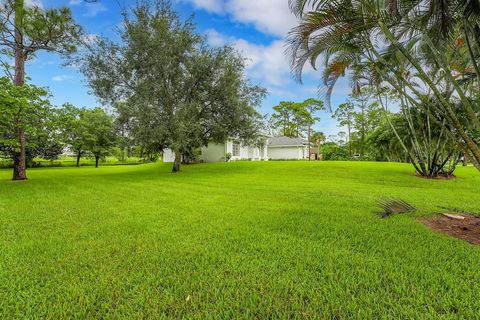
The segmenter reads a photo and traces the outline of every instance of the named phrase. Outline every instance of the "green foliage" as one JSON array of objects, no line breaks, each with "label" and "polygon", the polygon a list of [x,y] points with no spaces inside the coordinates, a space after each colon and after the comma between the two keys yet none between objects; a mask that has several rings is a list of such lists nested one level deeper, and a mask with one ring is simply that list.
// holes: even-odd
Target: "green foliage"
[{"label": "green foliage", "polygon": [[[325,319],[477,319],[480,307],[480,289],[479,248],[470,244],[430,230],[419,223],[417,218],[438,210],[438,206],[457,207],[470,212],[479,212],[478,191],[479,173],[471,167],[459,168],[457,180],[434,181],[413,177],[410,164],[344,162],[271,161],[265,162],[210,163],[184,167],[182,175],[171,176],[169,164],[91,168],[34,169],[29,172],[31,182],[11,184],[9,171],[0,170],[0,311],[4,319],[153,318],[245,318],[268,319],[302,318]],[[401,198],[416,207],[417,213],[378,219],[376,201],[383,197]]]},{"label": "green foliage", "polygon": [[63,105],[59,111],[60,123],[60,130],[64,143],[68,145],[71,149],[73,151],[79,155],[82,155],[86,150],[86,139],[87,131],[85,118],[83,116],[86,111],[84,109],[78,108],[68,103]]},{"label": "green foliage", "polygon": [[44,89],[31,85],[15,86],[8,78],[0,78],[0,153],[6,157],[11,157],[19,148],[19,142],[15,134],[15,128],[22,127],[27,138],[27,157],[31,159],[39,155],[47,157],[55,157],[56,150],[62,148],[56,143],[58,142],[55,130],[53,130],[57,123],[57,119],[55,111],[50,105],[47,99],[47,93]]},{"label": "green foliage", "polygon": [[[25,65],[27,60],[32,58],[39,51],[45,51],[56,52],[67,56],[75,52],[82,39],[82,30],[74,21],[68,8],[54,9],[44,9],[36,5],[27,5],[24,0],[0,0],[0,64],[9,78],[18,86],[25,86]],[[13,135],[18,140],[16,150],[10,152],[14,160],[13,180],[27,180],[26,165],[28,155],[28,140],[25,133],[28,128],[22,127],[23,123],[16,120],[13,124]],[[50,157],[54,156],[54,150],[60,150],[60,145],[55,146],[51,145],[46,156]],[[9,63],[2,60],[4,56],[13,58],[14,62],[13,68]]]},{"label": "green foliage", "polygon": [[377,152],[368,141],[369,137],[372,133],[381,123],[383,114],[378,102],[373,97],[371,88],[367,87],[363,87],[350,95],[347,102],[339,105],[332,116],[338,121],[338,125],[347,128],[346,138],[340,137],[344,142],[343,144],[347,147],[350,158],[355,154],[359,154],[359,159],[374,159]]},{"label": "green foliage", "polygon": [[[33,168],[42,167],[75,167],[77,163],[77,158],[75,157],[59,155],[54,159],[46,159],[43,157],[38,157],[34,158],[29,161],[29,167]],[[115,156],[106,156],[99,160],[101,164],[106,166],[127,165],[137,165],[142,164],[150,162],[142,158],[136,157],[124,157],[122,160]],[[95,166],[96,162],[94,157],[90,156],[90,154],[86,154],[85,156],[81,157],[79,166],[83,167],[90,166]],[[0,159],[0,168],[10,168],[14,165],[10,159]]]},{"label": "green foliage", "polygon": [[347,151],[342,147],[333,142],[328,142],[323,144],[322,143],[321,151],[321,155],[322,153],[323,160],[339,160],[343,161],[351,159]]},{"label": "green foliage", "polygon": [[115,144],[116,140],[113,118],[100,108],[96,108],[92,109],[86,109],[81,112],[81,122],[84,132],[84,143],[86,150],[90,151],[95,157],[97,161],[108,154],[110,150]]},{"label": "green foliage", "polygon": [[[68,55],[75,52],[81,43],[83,32],[81,27],[75,23],[69,8],[65,7],[44,9],[37,6],[25,6],[23,0],[0,0],[0,44],[10,49],[9,53],[13,56],[14,52],[17,48],[17,44],[14,39],[15,31],[19,32],[22,38],[21,48],[26,59],[31,58],[38,50],[54,51],[64,55]],[[14,16],[18,16],[13,25],[12,21]]]},{"label": "green foliage", "polygon": [[315,116],[318,111],[323,110],[323,102],[316,99],[310,98],[302,102],[297,102],[283,101],[279,103],[279,105],[273,107],[274,112],[271,117],[271,124],[274,129],[280,132],[281,136],[294,137],[303,137],[306,132],[308,137],[311,133],[311,127],[321,119]]},{"label": "green foliage", "polygon": [[[405,103],[426,113],[433,112],[461,149],[471,157],[480,171],[480,146],[474,137],[480,130],[480,105],[478,97],[478,85],[480,81],[480,69],[478,63],[480,56],[480,24],[478,3],[458,0],[444,2],[430,1],[373,1],[369,0],[349,1],[291,0],[291,8],[299,19],[299,23],[291,32],[288,39],[294,72],[299,79],[307,62],[314,66],[319,58],[323,60],[324,66],[323,81],[326,87],[327,103],[338,78],[348,75],[352,81],[354,93],[359,93],[367,85],[374,88],[373,93],[380,104],[388,99],[386,92],[391,92]],[[366,134],[364,125],[360,132],[363,151]],[[435,103],[429,103],[433,97]],[[367,122],[360,118],[359,122]]]},{"label": "green foliage", "polygon": [[166,1],[152,1],[140,2],[131,12],[125,13],[123,22],[125,26],[120,33],[122,42],[118,44],[102,38],[84,58],[83,71],[95,94],[102,99],[118,108],[120,100],[124,102],[121,106],[128,109],[120,112],[132,119],[130,134],[148,150],[170,148],[176,155],[174,171],[179,170],[181,155],[191,154],[195,149],[208,144],[209,141],[222,142],[229,137],[234,137],[245,142],[251,142],[257,140],[261,123],[261,119],[255,108],[265,96],[265,90],[248,82],[244,77],[245,59],[230,47],[212,48],[207,45],[206,40],[197,33],[191,19],[184,21],[171,9],[171,5]]}]

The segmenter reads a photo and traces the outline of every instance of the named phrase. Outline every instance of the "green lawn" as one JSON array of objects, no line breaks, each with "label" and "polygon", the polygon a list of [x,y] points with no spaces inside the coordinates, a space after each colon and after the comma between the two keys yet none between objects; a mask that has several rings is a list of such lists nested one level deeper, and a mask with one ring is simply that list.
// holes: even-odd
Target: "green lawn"
[{"label": "green lawn", "polygon": [[[26,182],[10,182],[11,170],[0,170],[0,318],[175,318],[246,318],[405,319],[480,319],[480,248],[429,230],[417,221],[417,217],[432,213],[438,206],[455,207],[480,212],[480,175],[474,168],[458,168],[458,179],[433,181],[413,177],[411,166],[402,164],[345,162],[239,162],[185,166],[181,174],[170,174],[170,165],[158,164],[93,168],[42,168],[29,171],[30,180]],[[417,213],[381,219],[376,216],[376,200],[384,196],[400,197],[420,208]]]}]

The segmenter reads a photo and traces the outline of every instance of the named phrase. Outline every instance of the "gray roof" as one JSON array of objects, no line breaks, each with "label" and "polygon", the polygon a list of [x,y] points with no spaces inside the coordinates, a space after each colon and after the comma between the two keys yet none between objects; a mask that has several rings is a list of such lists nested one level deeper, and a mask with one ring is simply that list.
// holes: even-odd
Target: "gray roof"
[{"label": "gray roof", "polygon": [[268,138],[268,147],[272,147],[291,146],[299,146],[308,145],[308,141],[306,139],[300,138],[292,138],[284,136],[279,136],[281,137],[272,137]]}]

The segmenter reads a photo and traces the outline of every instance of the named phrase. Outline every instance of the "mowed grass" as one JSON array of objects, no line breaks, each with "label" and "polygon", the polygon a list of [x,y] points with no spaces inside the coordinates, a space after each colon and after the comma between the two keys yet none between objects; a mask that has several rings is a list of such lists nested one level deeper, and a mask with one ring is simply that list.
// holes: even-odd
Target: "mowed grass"
[{"label": "mowed grass", "polygon": [[[238,162],[184,166],[181,174],[170,174],[170,165],[158,164],[93,168],[45,168],[30,170],[28,182],[10,182],[11,170],[0,170],[0,318],[117,318],[223,318],[426,319],[480,319],[480,247],[431,231],[417,221],[419,217],[430,214],[440,206],[480,211],[480,175],[474,168],[458,168],[458,179],[433,181],[414,177],[408,164],[345,162]],[[415,205],[419,212],[380,219],[377,215],[376,201],[383,196],[399,197]]]}]

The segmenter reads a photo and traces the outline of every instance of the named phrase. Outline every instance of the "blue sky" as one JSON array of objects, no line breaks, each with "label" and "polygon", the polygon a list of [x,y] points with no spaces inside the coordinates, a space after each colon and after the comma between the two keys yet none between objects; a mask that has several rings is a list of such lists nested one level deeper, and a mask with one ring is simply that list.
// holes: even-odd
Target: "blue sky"
[{"label": "blue sky", "polygon": [[[316,71],[310,68],[305,71],[303,85],[292,79],[290,72],[288,59],[285,55],[285,38],[291,27],[295,25],[296,19],[289,11],[288,0],[173,0],[174,8],[185,18],[193,14],[199,33],[205,34],[211,46],[232,45],[245,55],[248,60],[247,76],[255,83],[268,89],[269,95],[264,101],[260,111],[271,114],[273,107],[281,101],[301,101],[310,97],[318,97],[321,71]],[[60,105],[67,101],[78,106],[93,107],[98,105],[97,99],[90,94],[82,76],[75,67],[63,66],[62,60],[56,55],[49,53],[42,53],[28,63],[27,72],[33,83],[50,89],[53,104]],[[135,0],[101,0],[100,3],[89,4],[79,0],[28,0],[26,1],[44,7],[65,5],[71,8],[77,22],[81,24],[89,35],[100,35],[115,38],[115,30],[121,21],[119,4],[127,7],[135,4]],[[328,112],[320,113],[321,122],[316,125],[316,129],[331,135],[341,130]],[[347,80],[340,80],[332,98],[333,107],[344,101],[350,90]]]}]

